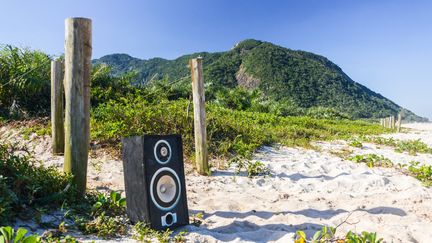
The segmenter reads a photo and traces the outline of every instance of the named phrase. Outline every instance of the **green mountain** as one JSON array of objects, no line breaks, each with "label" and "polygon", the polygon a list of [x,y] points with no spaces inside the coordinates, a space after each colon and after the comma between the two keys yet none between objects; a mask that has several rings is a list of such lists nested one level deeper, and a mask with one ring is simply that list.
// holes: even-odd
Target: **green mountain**
[{"label": "green mountain", "polygon": [[[104,63],[111,66],[115,75],[131,71],[138,72],[138,83],[144,84],[150,80],[166,78],[170,81],[174,81],[189,75],[188,60],[194,57],[201,56],[204,60],[203,66],[205,82],[215,86],[232,88],[240,86],[250,90],[258,89],[269,99],[277,101],[289,101],[303,108],[316,107],[329,107],[348,114],[355,118],[378,118],[397,114],[402,108],[390,100],[360,84],[354,81],[337,66],[326,58],[309,52],[293,50],[266,42],[249,39],[238,43],[230,51],[214,53],[203,52],[185,55],[173,60],[168,60],[161,58],[154,58],[146,60],[138,59],[125,54],[112,54],[93,61],[94,65]],[[415,120],[419,121],[424,119],[405,109],[405,120]]]}]

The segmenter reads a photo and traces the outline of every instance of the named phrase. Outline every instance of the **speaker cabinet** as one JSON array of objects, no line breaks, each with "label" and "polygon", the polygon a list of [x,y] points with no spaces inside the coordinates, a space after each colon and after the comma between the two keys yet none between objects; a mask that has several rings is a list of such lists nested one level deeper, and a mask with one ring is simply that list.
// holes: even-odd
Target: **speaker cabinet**
[{"label": "speaker cabinet", "polygon": [[122,138],[123,150],[123,161],[127,209],[126,209],[128,216],[132,223],[140,221],[148,223],[152,228],[160,230],[174,227],[189,224],[189,220],[185,183],[181,135],[146,135],[126,138]]}]

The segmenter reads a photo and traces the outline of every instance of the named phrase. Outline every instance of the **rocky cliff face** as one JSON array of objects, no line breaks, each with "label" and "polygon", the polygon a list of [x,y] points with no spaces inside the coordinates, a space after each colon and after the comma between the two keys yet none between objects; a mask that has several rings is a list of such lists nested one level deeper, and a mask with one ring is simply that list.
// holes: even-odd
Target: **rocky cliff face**
[{"label": "rocky cliff face", "polygon": [[238,85],[247,89],[253,89],[258,87],[261,82],[261,80],[252,76],[253,75],[248,74],[243,66],[240,66],[240,68],[236,74],[236,77]]}]

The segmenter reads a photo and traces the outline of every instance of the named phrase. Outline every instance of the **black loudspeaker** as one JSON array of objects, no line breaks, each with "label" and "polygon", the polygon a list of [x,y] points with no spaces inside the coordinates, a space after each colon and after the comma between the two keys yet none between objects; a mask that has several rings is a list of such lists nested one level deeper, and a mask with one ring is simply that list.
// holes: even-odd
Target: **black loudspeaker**
[{"label": "black loudspeaker", "polygon": [[144,136],[138,136],[122,139],[123,149],[123,160],[125,187],[127,207],[127,214],[132,223],[140,221],[148,223],[152,228],[160,230],[174,227],[189,224],[189,220],[185,183],[181,135],[146,135]]}]

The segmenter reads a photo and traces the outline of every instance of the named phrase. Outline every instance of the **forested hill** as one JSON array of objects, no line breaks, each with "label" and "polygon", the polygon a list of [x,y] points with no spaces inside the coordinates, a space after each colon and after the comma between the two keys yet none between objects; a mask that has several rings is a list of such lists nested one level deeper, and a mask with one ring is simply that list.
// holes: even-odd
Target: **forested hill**
[{"label": "forested hill", "polygon": [[[113,72],[118,74],[130,71],[138,72],[138,82],[145,83],[150,80],[166,78],[170,81],[175,81],[190,74],[187,65],[190,58],[200,56],[204,58],[204,69],[205,81],[209,85],[232,88],[240,86],[250,90],[258,89],[266,98],[277,101],[288,102],[304,108],[315,107],[329,107],[348,114],[355,118],[374,118],[396,115],[402,108],[390,100],[360,84],[354,81],[337,66],[326,58],[309,52],[292,50],[266,42],[249,39],[238,43],[230,50],[225,52],[211,53],[205,52],[182,56],[174,60],[168,60],[160,58],[145,60],[137,59],[125,54],[116,54],[108,55],[94,61],[94,64],[104,63],[112,66]],[[406,120],[423,120],[411,112],[406,110],[405,115]]]}]

